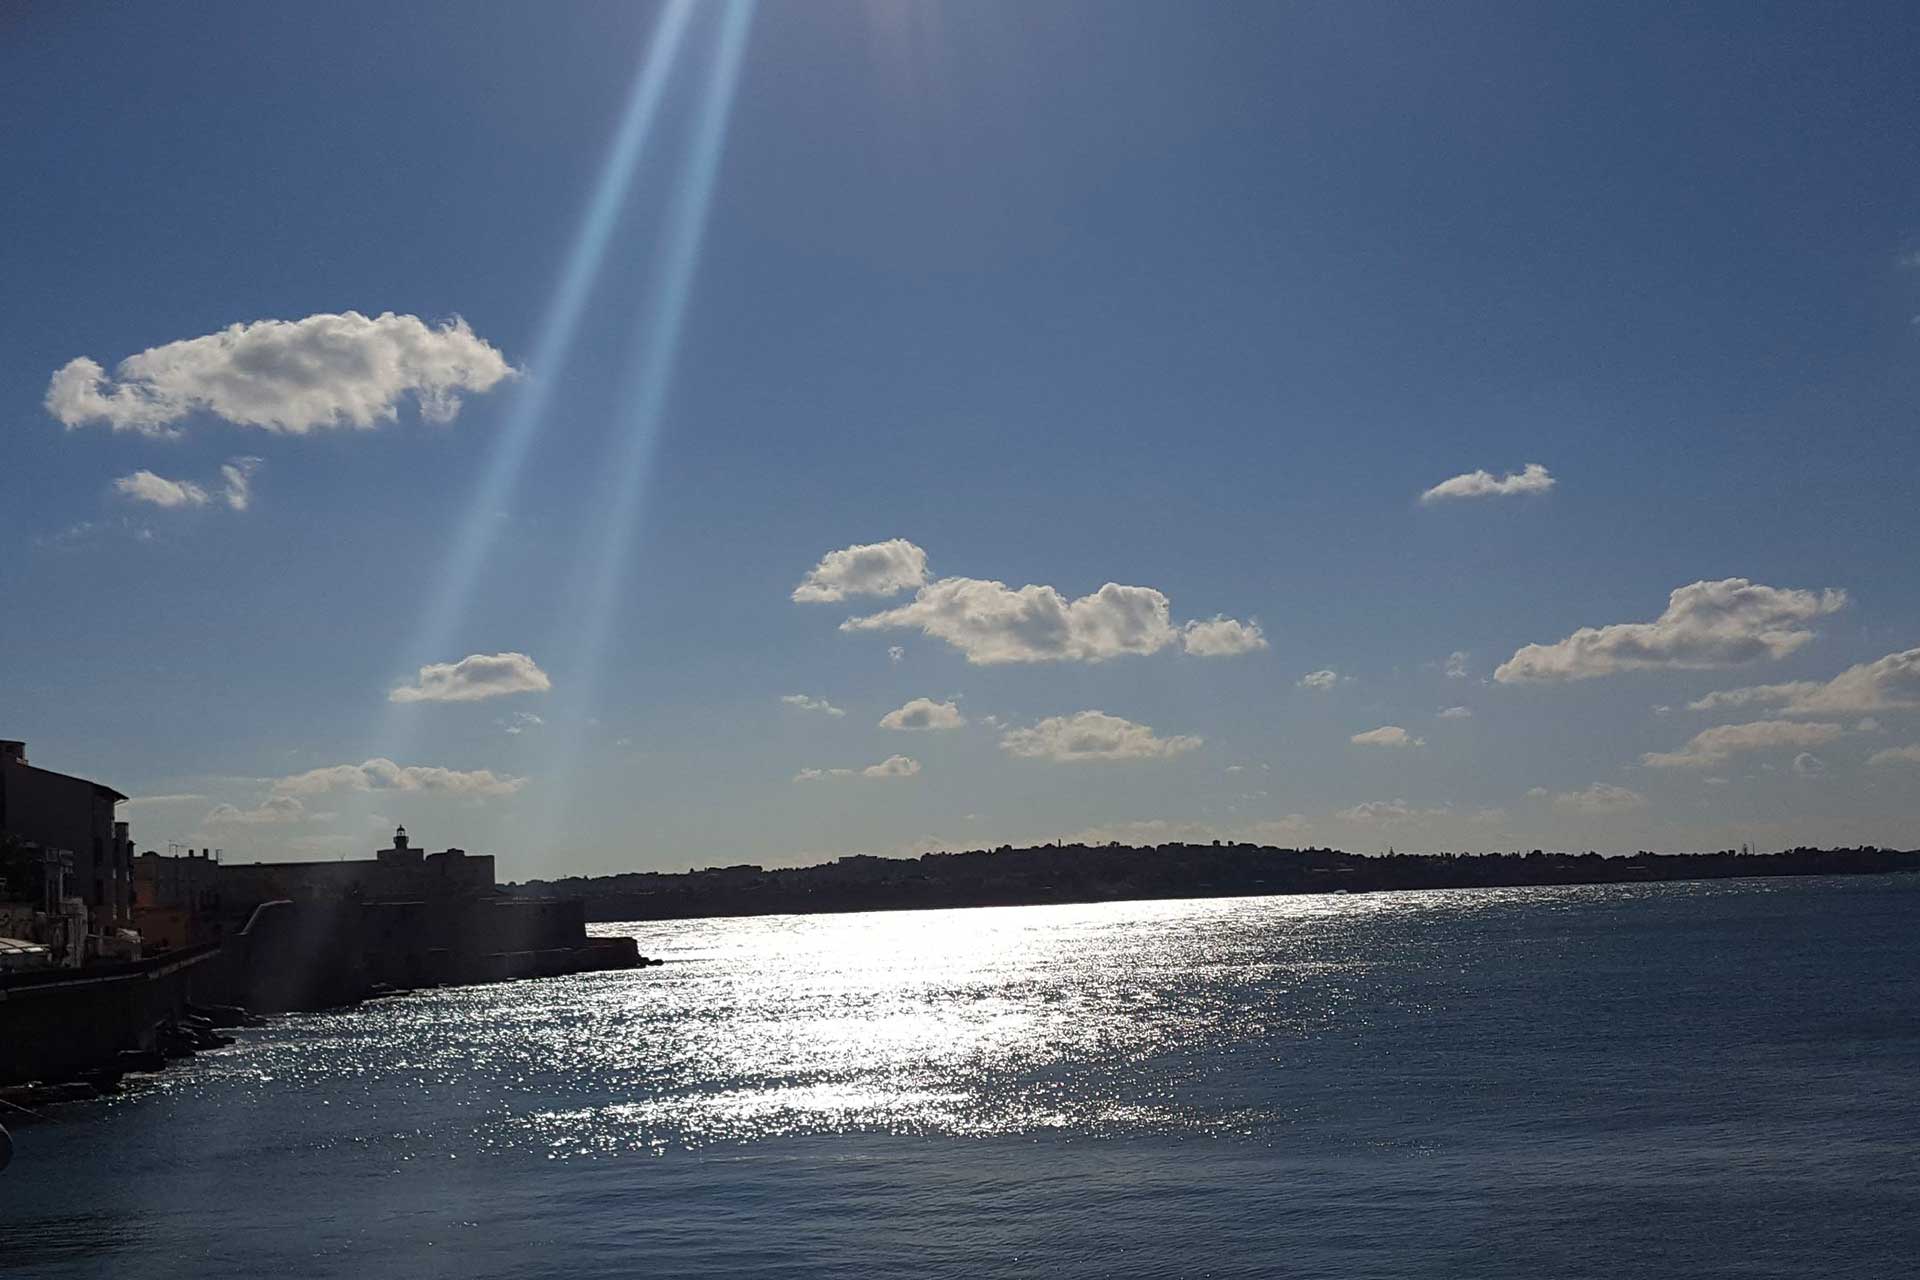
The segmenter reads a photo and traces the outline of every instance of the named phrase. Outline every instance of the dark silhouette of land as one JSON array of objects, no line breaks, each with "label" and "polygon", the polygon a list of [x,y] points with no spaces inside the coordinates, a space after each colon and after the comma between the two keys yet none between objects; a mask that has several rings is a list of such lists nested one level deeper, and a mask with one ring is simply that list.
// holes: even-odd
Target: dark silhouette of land
[{"label": "dark silhouette of land", "polygon": [[1424,889],[1651,882],[1780,876],[1879,874],[1920,871],[1920,854],[1869,847],[1834,849],[1799,848],[1765,855],[1738,851],[1671,854],[1644,852],[1628,857],[1553,852],[1359,855],[1330,849],[1285,849],[1248,844],[1214,843],[1148,847],[1057,845],[921,855],[898,859],[856,854],[816,866],[769,870],[749,864],[677,873],[643,872],[508,885],[507,891],[521,896],[580,898],[591,921],[606,921],[1095,902],[1176,898]]}]

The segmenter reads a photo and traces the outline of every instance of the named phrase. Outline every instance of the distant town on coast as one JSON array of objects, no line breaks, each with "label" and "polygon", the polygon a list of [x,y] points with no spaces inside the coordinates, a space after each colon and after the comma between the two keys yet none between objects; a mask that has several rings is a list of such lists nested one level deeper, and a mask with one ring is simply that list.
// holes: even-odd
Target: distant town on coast
[{"label": "distant town on coast", "polygon": [[1293,849],[1215,841],[1147,846],[1059,844],[891,858],[859,854],[812,866],[774,870],[746,864],[675,873],[645,872],[533,881],[505,886],[508,892],[524,898],[561,898],[583,902],[588,920],[600,922],[721,916],[1028,905],[1176,898],[1678,881],[1749,877],[1920,872],[1920,852],[1865,847],[1837,849],[1800,848],[1759,855],[1746,849],[1699,853],[1639,853],[1629,856],[1557,852],[1357,854],[1325,848]]}]

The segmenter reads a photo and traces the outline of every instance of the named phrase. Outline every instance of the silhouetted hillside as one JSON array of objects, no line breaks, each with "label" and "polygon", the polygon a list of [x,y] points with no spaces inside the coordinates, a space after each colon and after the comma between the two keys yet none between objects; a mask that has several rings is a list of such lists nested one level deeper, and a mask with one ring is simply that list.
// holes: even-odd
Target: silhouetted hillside
[{"label": "silhouetted hillside", "polygon": [[1865,848],[1827,850],[1800,848],[1766,855],[1733,851],[1687,854],[1640,853],[1630,857],[1558,853],[1419,854],[1359,855],[1328,849],[1292,849],[1220,843],[1147,847],[1058,845],[922,855],[899,859],[857,854],[812,867],[767,870],[755,865],[716,867],[684,873],[636,873],[509,885],[514,894],[585,898],[590,921],[1086,902],[1191,897],[1690,880],[1763,876],[1893,873],[1920,870],[1920,853]]}]

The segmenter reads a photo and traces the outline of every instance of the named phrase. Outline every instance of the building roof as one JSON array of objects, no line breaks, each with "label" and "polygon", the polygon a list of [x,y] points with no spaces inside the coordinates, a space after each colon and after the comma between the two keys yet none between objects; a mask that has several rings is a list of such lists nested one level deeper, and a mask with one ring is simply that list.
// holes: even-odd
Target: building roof
[{"label": "building roof", "polygon": [[115,802],[125,801],[130,798],[107,785],[92,780],[62,773],[18,760],[6,762],[0,757],[0,767],[28,770],[91,786],[97,791],[113,798]]}]

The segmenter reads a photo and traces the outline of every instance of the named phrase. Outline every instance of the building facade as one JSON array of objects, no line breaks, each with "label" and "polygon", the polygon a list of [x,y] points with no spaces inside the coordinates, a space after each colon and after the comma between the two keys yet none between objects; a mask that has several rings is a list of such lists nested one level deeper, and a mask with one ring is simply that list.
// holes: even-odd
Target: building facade
[{"label": "building facade", "polygon": [[38,859],[49,899],[77,898],[86,906],[88,933],[103,936],[132,926],[132,887],[133,851],[128,825],[115,819],[115,805],[127,798],[107,785],[30,765],[24,741],[0,739],[0,834],[29,849]]}]

